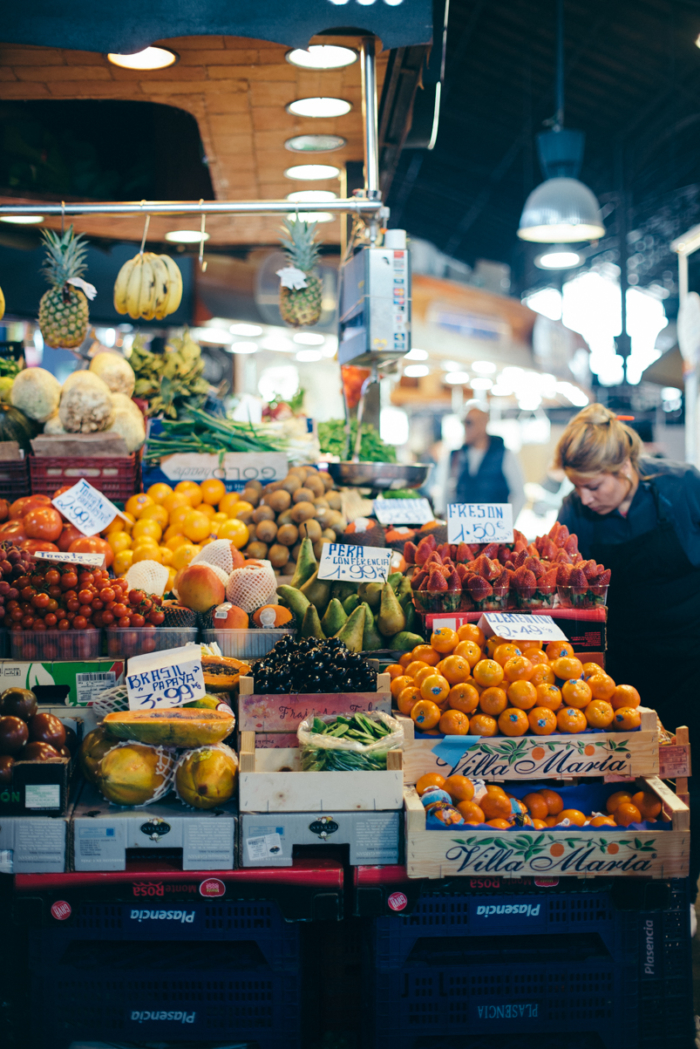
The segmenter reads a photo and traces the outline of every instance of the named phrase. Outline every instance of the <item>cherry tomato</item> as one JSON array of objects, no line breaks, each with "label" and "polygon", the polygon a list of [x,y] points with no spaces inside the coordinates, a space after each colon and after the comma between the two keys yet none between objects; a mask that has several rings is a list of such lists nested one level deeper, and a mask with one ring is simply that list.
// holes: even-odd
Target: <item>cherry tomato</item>
[{"label": "cherry tomato", "polygon": [[80,615],[76,615],[73,621],[73,628],[79,630],[87,628],[87,617]]},{"label": "cherry tomato", "polygon": [[145,619],[141,614],[137,613],[130,614],[129,620],[130,626],[136,628],[143,627],[145,623]]},{"label": "cherry tomato", "polygon": [[94,611],[101,611],[104,607],[104,602],[98,598],[94,598],[91,603],[91,606]]},{"label": "cherry tomato", "polygon": [[58,621],[57,616],[52,612],[48,612],[44,618],[44,621],[47,627],[55,627]]},{"label": "cherry tomato", "polygon": [[80,606],[80,601],[76,598],[72,598],[65,602],[65,606],[69,612],[77,613]]},{"label": "cherry tomato", "polygon": [[30,585],[30,577],[27,575],[22,575],[14,580],[16,587],[21,591],[25,587]]},{"label": "cherry tomato", "polygon": [[100,598],[106,604],[111,601],[115,600],[115,592],[113,587],[106,586],[100,590]]},{"label": "cherry tomato", "polygon": [[56,585],[60,583],[60,574],[57,569],[51,568],[46,572],[45,579],[46,583],[51,587]]},{"label": "cherry tomato", "polygon": [[70,621],[66,618],[60,618],[57,625],[59,630],[67,630],[70,626]]},{"label": "cherry tomato", "polygon": [[85,587],[92,586],[95,580],[95,574],[89,571],[81,570],[79,574],[79,584],[81,588]]},{"label": "cherry tomato", "polygon": [[86,588],[79,591],[77,597],[81,604],[89,604],[93,598],[93,592]]},{"label": "cherry tomato", "polygon": [[123,628],[129,627],[131,625],[129,616],[124,616],[119,618],[117,623],[118,627]]},{"label": "cherry tomato", "polygon": [[62,593],[61,589],[59,585],[53,585],[49,586],[48,593],[52,599],[57,599],[61,597]]},{"label": "cherry tomato", "polygon": [[29,615],[24,615],[21,620],[21,624],[23,628],[29,630],[33,628],[35,620],[33,616]]},{"label": "cherry tomato", "polygon": [[145,593],[141,590],[133,589],[129,591],[128,598],[129,604],[133,606],[138,606],[145,598]]},{"label": "cherry tomato", "polygon": [[62,575],[60,584],[63,591],[72,590],[77,586],[78,581],[77,572],[70,570]]},{"label": "cherry tomato", "polygon": [[164,621],[165,617],[165,613],[159,610],[154,610],[149,613],[148,618],[149,622],[155,626],[161,625]]},{"label": "cherry tomato", "polygon": [[35,588],[31,586],[27,585],[20,590],[20,595],[24,601],[29,601],[35,596],[36,592]]},{"label": "cherry tomato", "polygon": [[48,612],[56,612],[59,606],[57,601],[52,597],[50,597],[48,604],[46,607]]},{"label": "cherry tomato", "polygon": [[76,612],[72,611],[68,611],[65,615],[65,617],[70,624],[72,624],[75,618],[76,614]]},{"label": "cherry tomato", "polygon": [[50,599],[48,594],[43,592],[35,594],[32,598],[32,604],[38,609],[46,609],[49,603]]},{"label": "cherry tomato", "polygon": [[25,529],[28,538],[53,542],[59,538],[63,529],[62,519],[58,511],[51,506],[28,510],[22,519]]},{"label": "cherry tomato", "polygon": [[87,619],[92,615],[92,608],[90,604],[80,604],[78,611],[78,617],[83,617]]},{"label": "cherry tomato", "polygon": [[112,609],[114,616],[118,619],[120,619],[127,616],[127,606],[121,602],[117,602]]},{"label": "cherry tomato", "polygon": [[42,619],[35,619],[32,629],[35,631],[46,631],[46,626]]},{"label": "cherry tomato", "polygon": [[111,611],[106,610],[102,612],[102,620],[103,626],[107,627],[113,624],[115,618]]},{"label": "cherry tomato", "polygon": [[30,538],[20,542],[20,550],[27,551],[33,553],[38,550],[51,552],[59,554],[59,549],[54,543],[47,540],[35,538]]}]

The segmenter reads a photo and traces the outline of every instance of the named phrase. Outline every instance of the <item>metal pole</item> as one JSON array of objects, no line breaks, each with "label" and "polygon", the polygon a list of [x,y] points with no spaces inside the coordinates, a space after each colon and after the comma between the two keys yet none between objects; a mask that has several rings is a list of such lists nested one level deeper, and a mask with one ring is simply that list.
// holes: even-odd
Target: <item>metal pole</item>
[{"label": "metal pole", "polygon": [[285,200],[249,201],[164,202],[146,201],[140,202],[70,203],[60,204],[52,203],[0,204],[0,216],[26,215],[55,216],[65,216],[97,214],[114,215],[180,215],[195,214],[199,215],[236,214],[258,215],[271,214],[290,214],[323,211],[360,214],[372,218],[377,217],[382,205],[379,199],[347,198],[321,202],[293,202]]},{"label": "metal pole", "polygon": [[[697,365],[689,370],[684,360],[683,369],[684,373],[685,457],[687,462],[696,466],[698,462],[697,447],[698,407],[698,386]],[[688,295],[688,251],[681,249],[678,253],[679,295],[679,306],[682,307]]]},{"label": "metal pole", "polygon": [[361,44],[362,107],[364,131],[365,187],[368,200],[378,200],[380,196],[379,175],[377,93],[375,53],[375,37],[364,37]]}]

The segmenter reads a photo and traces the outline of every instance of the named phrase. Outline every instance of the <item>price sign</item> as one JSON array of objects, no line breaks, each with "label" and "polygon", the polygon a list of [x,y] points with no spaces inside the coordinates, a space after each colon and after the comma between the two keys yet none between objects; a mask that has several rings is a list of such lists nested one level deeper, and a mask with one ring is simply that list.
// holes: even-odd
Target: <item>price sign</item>
[{"label": "price sign", "polygon": [[53,504],[71,524],[87,536],[95,535],[104,530],[116,516],[124,517],[115,505],[83,478],[77,484],[52,500]]},{"label": "price sign", "polygon": [[146,654],[129,659],[126,679],[129,707],[135,710],[144,710],[172,708],[203,697],[205,693],[200,647],[196,645],[187,645],[182,647],[151,654]]},{"label": "price sign", "polygon": [[381,525],[396,524],[424,524],[434,519],[434,515],[428,500],[423,498],[413,499],[392,499],[378,498],[374,500],[374,511]]},{"label": "price sign", "polygon": [[387,548],[379,548],[330,543],[324,545],[318,573],[318,580],[339,580],[353,582],[387,581],[392,551]]},{"label": "price sign", "polygon": [[502,543],[513,543],[513,521],[511,504],[450,504],[447,508],[448,543],[469,543],[480,544],[493,542]]},{"label": "price sign", "polygon": [[546,642],[555,641],[567,641],[566,634],[556,625],[551,617],[547,616],[506,613],[485,613],[480,619],[478,624],[486,636],[499,636],[514,641],[529,639]]},{"label": "price sign", "polygon": [[102,567],[105,560],[105,555],[97,553],[63,552],[59,553],[40,550],[32,552],[32,557],[36,560],[42,560],[72,564],[84,565],[92,567]]}]

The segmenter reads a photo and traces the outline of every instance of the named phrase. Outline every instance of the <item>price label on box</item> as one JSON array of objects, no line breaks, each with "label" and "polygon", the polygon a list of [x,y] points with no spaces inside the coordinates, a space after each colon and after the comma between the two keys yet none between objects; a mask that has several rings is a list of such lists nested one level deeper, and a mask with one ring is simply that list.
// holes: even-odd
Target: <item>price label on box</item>
[{"label": "price label on box", "polygon": [[387,581],[392,550],[387,548],[366,547],[344,544],[328,543],[323,545],[318,575],[318,580],[339,580],[352,582]]},{"label": "price label on box", "polygon": [[42,560],[95,567],[103,567],[105,560],[105,554],[96,553],[62,552],[58,554],[50,551],[40,551],[32,551],[32,557],[36,560]]},{"label": "price label on box", "polygon": [[514,538],[512,508],[511,503],[503,504],[450,504],[447,508],[448,543],[470,543],[479,544],[495,542],[500,543],[512,543]]},{"label": "price label on box", "polygon": [[376,498],[374,502],[374,510],[379,522],[383,525],[393,524],[397,525],[424,524],[432,520],[434,516],[428,500],[423,498],[411,499],[396,499]]},{"label": "price label on box", "polygon": [[143,710],[172,708],[203,697],[205,693],[200,647],[195,644],[129,658],[126,678],[129,706],[131,710]]},{"label": "price label on box", "polygon": [[51,501],[67,520],[86,536],[95,535],[104,530],[116,516],[125,517],[114,504],[83,478],[78,483]]},{"label": "price label on box", "polygon": [[478,625],[486,637],[495,636],[503,637],[510,641],[515,641],[529,639],[546,642],[555,641],[567,641],[566,636],[554,622],[552,618],[547,616],[506,613],[486,613],[478,620]]}]

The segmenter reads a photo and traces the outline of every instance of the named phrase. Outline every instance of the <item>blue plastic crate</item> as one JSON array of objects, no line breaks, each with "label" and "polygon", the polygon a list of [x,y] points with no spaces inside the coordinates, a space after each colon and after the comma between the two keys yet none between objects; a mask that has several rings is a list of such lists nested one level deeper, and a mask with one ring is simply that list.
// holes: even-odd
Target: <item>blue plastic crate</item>
[{"label": "blue plastic crate", "polygon": [[300,962],[299,925],[284,920],[276,903],[269,901],[198,901],[173,903],[163,906],[151,901],[140,900],[133,903],[84,902],[77,904],[68,922],[30,934],[32,956],[38,963],[43,955],[60,956],[71,941],[189,941],[236,942],[253,941],[259,948],[266,964],[276,971],[295,970]]}]

